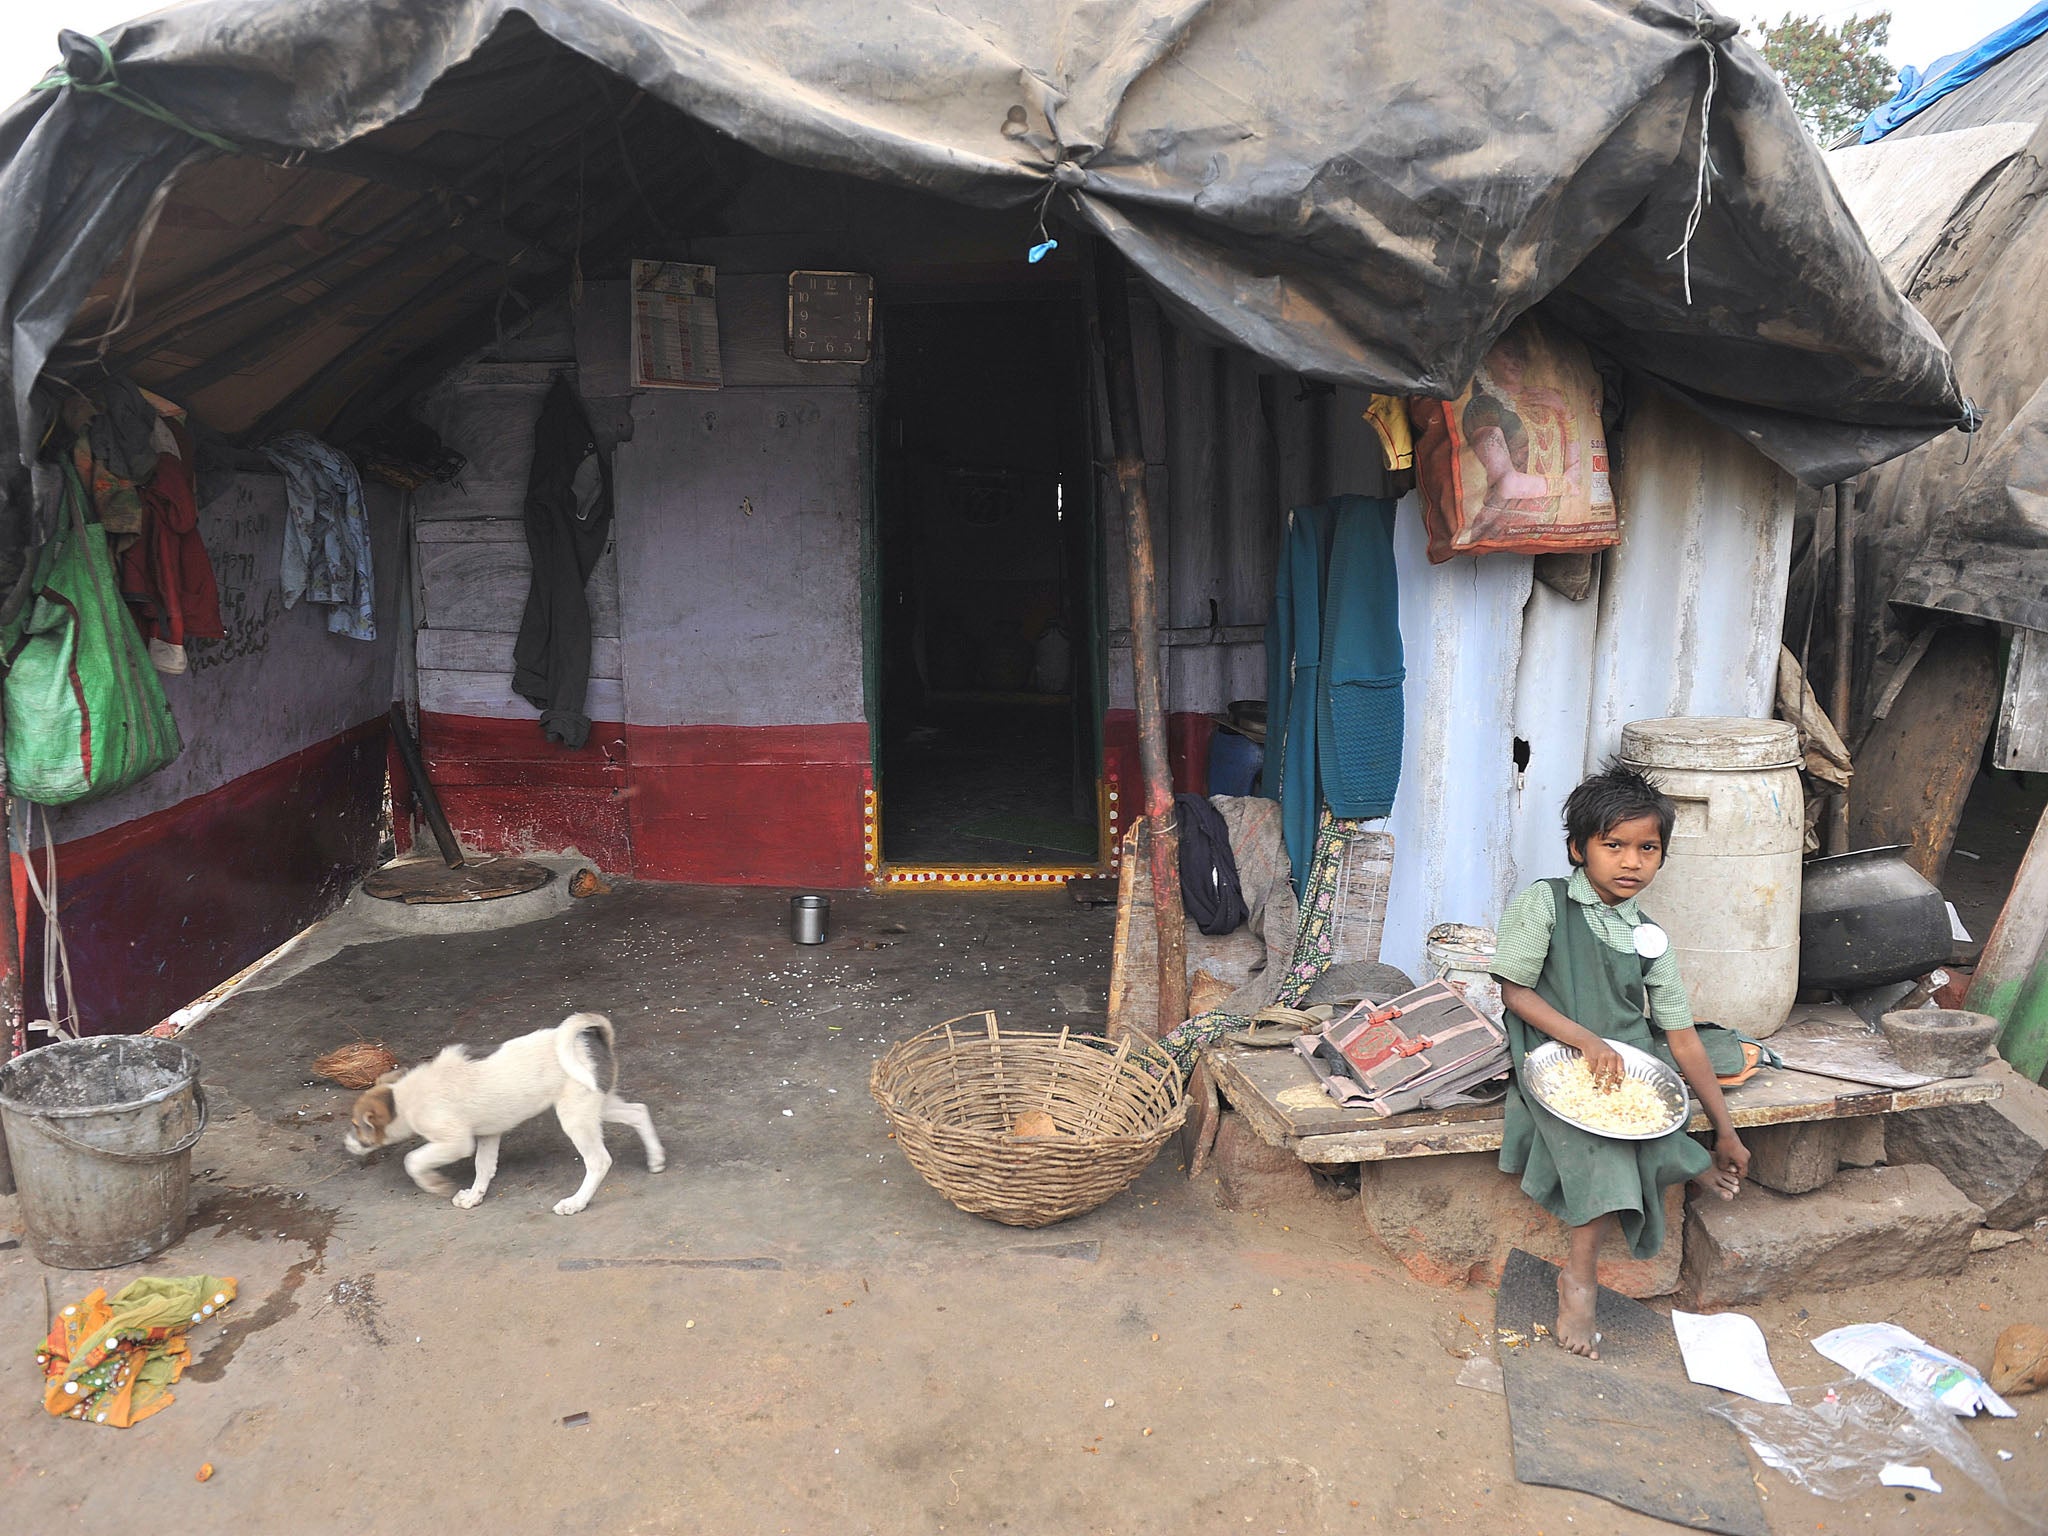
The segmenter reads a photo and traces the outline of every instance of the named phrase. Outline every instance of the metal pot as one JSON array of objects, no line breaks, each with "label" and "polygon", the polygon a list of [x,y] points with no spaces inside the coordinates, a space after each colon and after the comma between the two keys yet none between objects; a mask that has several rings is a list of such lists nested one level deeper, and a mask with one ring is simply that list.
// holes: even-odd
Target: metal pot
[{"label": "metal pot", "polygon": [[1804,866],[1801,902],[1799,982],[1802,988],[1839,992],[1869,988],[1921,976],[1950,958],[1952,939],[1945,901],[1940,891],[1907,862],[1900,846],[1867,849],[1809,861]]}]

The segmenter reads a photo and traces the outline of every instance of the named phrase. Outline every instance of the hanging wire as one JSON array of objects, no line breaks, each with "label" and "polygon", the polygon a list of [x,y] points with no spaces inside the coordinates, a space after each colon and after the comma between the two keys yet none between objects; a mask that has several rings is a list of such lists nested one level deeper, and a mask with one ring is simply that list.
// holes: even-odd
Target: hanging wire
[{"label": "hanging wire", "polygon": [[572,247],[570,294],[572,309],[582,308],[584,293],[584,273],[581,261],[585,207],[585,146],[580,125],[577,134],[577,187],[575,225]]},{"label": "hanging wire", "polygon": [[[60,1037],[77,1039],[80,1029],[70,961],[58,910],[58,881],[55,848],[47,807],[16,800],[13,810],[16,817],[15,840],[23,849],[23,866],[29,888],[43,914],[43,985],[46,1024]],[[37,812],[41,812],[44,846],[44,878],[37,878],[33,832]],[[59,1004],[60,987],[64,1002]]]},{"label": "hanging wire", "polygon": [[1708,68],[1707,85],[1702,97],[1700,115],[1700,144],[1694,203],[1688,217],[1680,245],[1666,259],[1680,258],[1685,301],[1689,307],[1693,301],[1690,279],[1690,247],[1711,203],[1711,179],[1713,171],[1709,139],[1711,112],[1718,81],[1718,52],[1708,30],[1708,18],[1701,0],[1695,0],[1694,23],[1696,34],[1706,52]]},{"label": "hanging wire", "polygon": [[112,340],[133,320],[135,306],[135,292],[141,263],[171,191],[172,177],[167,177],[154,192],[130,244],[130,257],[107,327],[95,338],[86,338],[77,345],[96,345],[96,358],[103,366]]}]

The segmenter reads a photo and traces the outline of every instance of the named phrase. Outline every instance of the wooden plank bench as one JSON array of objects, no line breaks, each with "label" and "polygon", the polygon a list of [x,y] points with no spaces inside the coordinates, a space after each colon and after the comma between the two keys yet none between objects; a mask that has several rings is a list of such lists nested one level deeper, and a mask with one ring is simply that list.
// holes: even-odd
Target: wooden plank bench
[{"label": "wooden plank bench", "polygon": [[[1265,1143],[1288,1150],[1309,1164],[1328,1165],[1498,1150],[1502,1140],[1503,1115],[1499,1104],[1381,1117],[1339,1107],[1324,1094],[1308,1064],[1291,1049],[1257,1049],[1223,1043],[1203,1055],[1220,1093]],[[1870,1036],[1861,1061],[1846,1058],[1839,1041],[1854,1028],[1843,1020],[1847,1009],[1814,1007],[1794,1010],[1801,1040],[1827,1047],[1800,1051],[1801,1059],[1839,1060],[1841,1068],[1893,1080],[1884,1086],[1792,1068],[1763,1070],[1748,1082],[1725,1092],[1737,1128],[1855,1117],[1987,1101],[2002,1094],[1993,1060],[1965,1078],[1916,1080],[1898,1068],[1879,1038]],[[1710,1130],[1704,1114],[1696,1113],[1688,1129]]]}]

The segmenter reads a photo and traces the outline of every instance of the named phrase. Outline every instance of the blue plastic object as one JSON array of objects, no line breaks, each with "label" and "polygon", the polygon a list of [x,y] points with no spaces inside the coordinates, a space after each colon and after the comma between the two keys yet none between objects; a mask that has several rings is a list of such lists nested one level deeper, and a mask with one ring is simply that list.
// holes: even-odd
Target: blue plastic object
[{"label": "blue plastic object", "polygon": [[1894,97],[1871,114],[1860,127],[1859,142],[1870,143],[1880,139],[1935,102],[1980,75],[2004,57],[2048,33],[2048,0],[2036,0],[2023,15],[1990,33],[1971,47],[1939,58],[1924,71],[1908,66],[1901,71],[1899,88]]},{"label": "blue plastic object", "polygon": [[1211,794],[1241,796],[1250,795],[1263,767],[1264,755],[1263,746],[1236,732],[1218,728],[1211,738],[1208,757],[1208,787]]}]

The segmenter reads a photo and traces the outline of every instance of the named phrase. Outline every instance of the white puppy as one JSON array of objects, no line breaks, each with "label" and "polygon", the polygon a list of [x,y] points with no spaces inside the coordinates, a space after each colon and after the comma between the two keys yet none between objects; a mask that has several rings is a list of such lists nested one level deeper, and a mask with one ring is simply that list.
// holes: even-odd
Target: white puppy
[{"label": "white puppy", "polygon": [[496,1169],[501,1134],[552,1107],[586,1167],[582,1187],[553,1207],[558,1215],[584,1210],[612,1164],[601,1134],[604,1122],[627,1124],[640,1136],[651,1172],[665,1167],[665,1153],[645,1106],[617,1097],[612,1024],[602,1014],[576,1013],[557,1026],[510,1040],[482,1060],[471,1060],[462,1046],[448,1046],[434,1060],[411,1070],[389,1072],[357,1099],[345,1145],[359,1157],[380,1146],[419,1136],[426,1141],[403,1159],[408,1174],[426,1192],[445,1195],[456,1186],[438,1168],[474,1154],[474,1182],[452,1196],[456,1207],[469,1209],[481,1202]]}]

